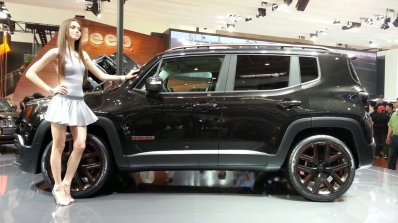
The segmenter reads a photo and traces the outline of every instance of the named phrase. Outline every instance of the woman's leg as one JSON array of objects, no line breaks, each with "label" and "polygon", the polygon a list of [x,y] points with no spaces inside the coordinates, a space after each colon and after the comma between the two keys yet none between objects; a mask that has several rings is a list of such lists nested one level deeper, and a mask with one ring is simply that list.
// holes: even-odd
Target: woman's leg
[{"label": "woman's leg", "polygon": [[54,123],[51,124],[51,129],[53,141],[50,158],[51,169],[54,180],[54,186],[53,193],[57,203],[63,205],[70,204],[65,194],[62,183],[61,174],[61,160],[63,149],[64,151],[66,136],[66,126]]},{"label": "woman's leg", "polygon": [[78,166],[80,162],[81,157],[84,151],[86,144],[87,129],[86,126],[71,126],[70,128],[73,138],[73,150],[69,158],[67,166],[67,170],[65,176],[63,180],[63,184],[65,185],[65,192],[72,202],[73,200],[70,196],[70,186]]}]

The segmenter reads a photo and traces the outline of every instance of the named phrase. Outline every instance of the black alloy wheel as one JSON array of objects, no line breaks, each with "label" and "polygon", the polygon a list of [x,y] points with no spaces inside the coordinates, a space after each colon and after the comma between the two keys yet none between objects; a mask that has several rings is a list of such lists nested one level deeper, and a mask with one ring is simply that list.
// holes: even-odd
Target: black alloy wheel
[{"label": "black alloy wheel", "polygon": [[[75,198],[82,198],[91,196],[98,192],[104,185],[109,178],[113,169],[109,153],[106,148],[104,142],[94,135],[88,133],[86,142],[86,146],[77,170],[71,184],[71,195]],[[51,141],[44,150],[41,162],[41,170],[44,178],[50,186],[52,188],[54,184],[53,176],[51,171],[50,158],[52,143]],[[70,134],[67,138],[61,160],[62,164],[61,176],[63,178],[66,172],[67,162],[73,149],[73,140]]]},{"label": "black alloy wheel", "polygon": [[291,152],[288,165],[288,179],[294,189],[306,199],[314,201],[332,201],[339,197],[347,191],[353,182],[355,174],[355,163],[352,153],[344,143],[338,139],[334,137],[326,135],[316,135],[307,138],[298,143]]}]

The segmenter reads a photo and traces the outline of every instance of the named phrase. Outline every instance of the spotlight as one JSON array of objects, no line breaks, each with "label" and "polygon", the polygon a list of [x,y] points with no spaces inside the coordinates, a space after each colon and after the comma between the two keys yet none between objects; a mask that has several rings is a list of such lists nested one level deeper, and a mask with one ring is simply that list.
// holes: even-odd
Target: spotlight
[{"label": "spotlight", "polygon": [[275,10],[278,9],[278,4],[274,3],[273,3],[271,7],[273,12]]},{"label": "spotlight", "polygon": [[11,20],[11,15],[10,13],[4,4],[5,3],[0,1],[0,24],[4,25],[3,26],[3,29],[11,31],[10,32],[10,34],[14,34],[14,33],[16,22]]},{"label": "spotlight", "polygon": [[258,18],[261,16],[262,17],[266,16],[266,9],[264,8],[258,8],[258,12],[256,16]]},{"label": "spotlight", "polygon": [[4,4],[4,2],[0,2],[0,19],[11,19],[11,16],[8,10]]},{"label": "spotlight", "polygon": [[389,29],[389,27],[388,23],[391,22],[391,18],[389,17],[387,17],[384,21],[382,25],[379,27],[383,30]]},{"label": "spotlight", "polygon": [[227,24],[227,31],[232,32],[235,30],[235,24]]},{"label": "spotlight", "polygon": [[309,2],[309,0],[298,0],[297,4],[296,5],[296,9],[299,11],[304,11],[306,7]]},{"label": "spotlight", "polygon": [[347,25],[342,27],[342,30],[359,29],[361,27],[361,23],[355,22],[347,22]]},{"label": "spotlight", "polygon": [[378,45],[378,43],[373,41],[369,41],[369,46],[372,48],[376,48]]},{"label": "spotlight", "polygon": [[293,0],[284,0],[284,3],[287,7],[291,5],[289,4],[291,4]]},{"label": "spotlight", "polygon": [[317,41],[318,39],[318,34],[310,34],[310,37],[312,41]]},{"label": "spotlight", "polygon": [[394,27],[398,27],[398,16],[394,21],[393,23]]},{"label": "spotlight", "polygon": [[389,27],[388,23],[383,23],[380,27],[380,29],[384,30],[389,29]]},{"label": "spotlight", "polygon": [[376,20],[379,21],[385,18],[384,15],[376,15]]},{"label": "spotlight", "polygon": [[369,25],[373,25],[374,23],[373,19],[371,18],[367,18],[364,22]]},{"label": "spotlight", "polygon": [[252,18],[250,17],[246,17],[245,19],[245,23],[246,22],[252,21]]},{"label": "spotlight", "polygon": [[86,9],[84,10],[89,11],[91,11],[95,16],[99,17],[101,16],[102,2],[105,1],[110,2],[110,0],[90,0],[92,3],[90,7],[90,5],[86,5]]},{"label": "spotlight", "polygon": [[335,19],[333,22],[333,25],[340,25],[341,21],[340,23],[340,20]]}]

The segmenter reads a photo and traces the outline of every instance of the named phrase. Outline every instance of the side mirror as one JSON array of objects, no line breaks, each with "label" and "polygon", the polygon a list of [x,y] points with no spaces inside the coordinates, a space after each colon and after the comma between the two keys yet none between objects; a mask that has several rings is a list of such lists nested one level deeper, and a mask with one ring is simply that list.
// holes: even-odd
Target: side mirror
[{"label": "side mirror", "polygon": [[148,93],[151,94],[155,94],[163,91],[164,87],[164,82],[162,78],[158,77],[151,77],[146,80],[145,87]]}]

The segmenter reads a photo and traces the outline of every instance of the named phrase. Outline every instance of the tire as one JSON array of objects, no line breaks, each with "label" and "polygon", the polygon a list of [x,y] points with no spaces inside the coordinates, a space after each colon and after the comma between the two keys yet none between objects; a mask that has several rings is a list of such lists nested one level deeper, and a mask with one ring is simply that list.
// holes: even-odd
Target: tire
[{"label": "tire", "polygon": [[355,174],[355,164],[353,156],[351,152],[343,142],[334,137],[326,135],[316,135],[307,138],[301,141],[295,146],[290,155],[287,169],[288,179],[293,189],[305,198],[312,201],[319,201],[324,202],[333,201],[345,193],[351,187]]},{"label": "tire", "polygon": [[[112,175],[113,167],[109,153],[104,142],[96,136],[91,134],[87,134],[86,146],[77,170],[71,184],[71,196],[77,198],[83,198],[92,196],[100,190],[111,176]],[[41,161],[41,169],[44,179],[50,186],[51,189],[55,183],[52,175],[50,163],[50,158],[52,142],[50,142],[43,153]],[[68,136],[65,144],[65,148],[62,155],[62,167],[61,174],[63,178],[66,171],[66,165],[73,148],[73,141],[71,136]]]}]

